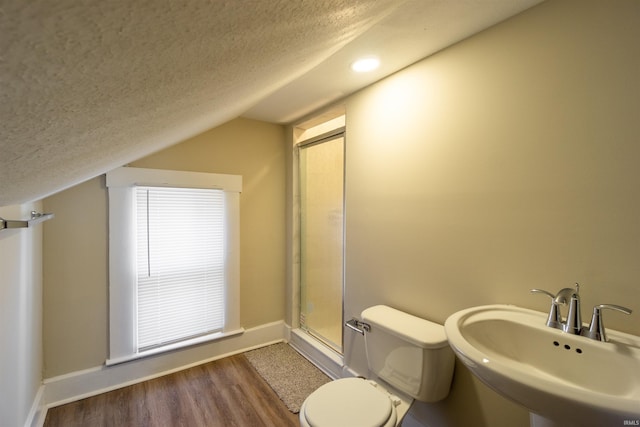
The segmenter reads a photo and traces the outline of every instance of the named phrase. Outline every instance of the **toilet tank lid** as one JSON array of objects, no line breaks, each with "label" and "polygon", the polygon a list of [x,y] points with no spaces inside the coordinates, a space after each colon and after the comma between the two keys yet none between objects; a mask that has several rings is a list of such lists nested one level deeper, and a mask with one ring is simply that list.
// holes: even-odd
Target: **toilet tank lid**
[{"label": "toilet tank lid", "polygon": [[378,305],[365,309],[361,314],[363,321],[370,324],[374,333],[373,328],[379,328],[389,333],[423,348],[439,348],[446,347],[448,343],[445,331],[442,325],[420,318],[384,305]]}]

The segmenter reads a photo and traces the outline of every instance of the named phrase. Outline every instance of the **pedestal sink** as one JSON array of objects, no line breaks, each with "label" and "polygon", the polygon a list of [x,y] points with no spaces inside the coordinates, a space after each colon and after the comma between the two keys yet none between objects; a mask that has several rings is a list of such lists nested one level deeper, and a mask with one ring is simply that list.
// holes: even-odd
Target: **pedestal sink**
[{"label": "pedestal sink", "polygon": [[568,334],[544,325],[548,314],[510,305],[490,305],[470,308],[454,313],[445,321],[445,329],[451,346],[458,357],[480,380],[505,397],[528,408],[538,424],[565,426],[615,426],[640,425],[640,337],[607,329],[608,342],[595,341],[585,337]]}]

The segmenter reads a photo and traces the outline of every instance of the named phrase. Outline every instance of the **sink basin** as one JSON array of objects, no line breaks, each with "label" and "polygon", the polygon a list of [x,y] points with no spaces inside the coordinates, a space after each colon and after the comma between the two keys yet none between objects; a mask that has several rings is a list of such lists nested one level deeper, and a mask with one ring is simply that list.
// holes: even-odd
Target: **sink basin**
[{"label": "sink basin", "polygon": [[445,321],[445,329],[451,346],[458,357],[480,380],[505,397],[528,408],[531,413],[544,418],[548,424],[587,426],[640,425],[640,338],[629,334],[607,329],[608,342],[601,342],[563,332],[544,325],[548,314],[511,305],[489,305],[470,308],[454,313]]}]

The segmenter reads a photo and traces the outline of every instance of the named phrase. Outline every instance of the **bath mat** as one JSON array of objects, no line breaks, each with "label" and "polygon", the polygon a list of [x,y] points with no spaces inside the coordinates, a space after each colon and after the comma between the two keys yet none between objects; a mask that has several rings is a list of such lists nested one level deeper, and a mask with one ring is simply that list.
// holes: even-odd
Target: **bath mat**
[{"label": "bath mat", "polygon": [[279,343],[244,353],[244,355],[280,398],[291,412],[298,413],[305,398],[322,385],[332,380],[286,343]]}]

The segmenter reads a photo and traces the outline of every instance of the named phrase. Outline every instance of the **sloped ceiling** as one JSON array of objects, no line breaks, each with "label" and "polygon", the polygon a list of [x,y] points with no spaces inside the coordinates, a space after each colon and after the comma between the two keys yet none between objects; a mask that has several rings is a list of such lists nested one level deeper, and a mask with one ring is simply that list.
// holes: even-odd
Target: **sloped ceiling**
[{"label": "sloped ceiling", "polygon": [[[291,121],[322,105],[346,95],[413,62],[538,3],[540,0],[213,0],[102,0],[5,0],[0,3],[0,207],[39,199],[243,115],[279,123]],[[374,53],[383,57],[383,67],[371,76],[358,80],[348,74],[348,63],[361,53]]]}]

